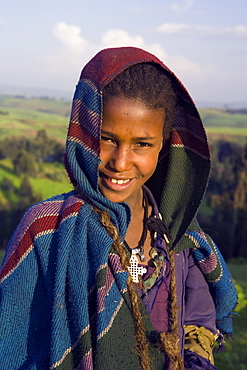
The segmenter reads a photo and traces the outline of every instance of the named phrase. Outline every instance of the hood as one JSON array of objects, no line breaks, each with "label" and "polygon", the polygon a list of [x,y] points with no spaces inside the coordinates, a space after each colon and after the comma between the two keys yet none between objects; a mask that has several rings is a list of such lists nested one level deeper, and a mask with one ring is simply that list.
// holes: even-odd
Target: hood
[{"label": "hood", "polygon": [[129,207],[125,203],[119,204],[113,203],[100,194],[98,187],[98,171],[100,148],[100,135],[102,116],[102,89],[107,84],[118,74],[131,65],[146,62],[156,63],[169,72],[178,96],[178,102],[176,110],[170,139],[164,143],[156,170],[147,185],[153,194],[157,202],[164,221],[170,231],[171,248],[177,245],[183,235],[195,217],[202,200],[207,184],[210,168],[209,151],[205,131],[198,112],[193,101],[185,88],[172,71],[153,55],[143,50],[131,47],[105,49],[99,52],[83,69],[74,95],[66,145],[65,161],[66,169],[73,184],[79,186],[82,192],[98,206],[109,211],[121,234],[124,238],[130,215]]}]

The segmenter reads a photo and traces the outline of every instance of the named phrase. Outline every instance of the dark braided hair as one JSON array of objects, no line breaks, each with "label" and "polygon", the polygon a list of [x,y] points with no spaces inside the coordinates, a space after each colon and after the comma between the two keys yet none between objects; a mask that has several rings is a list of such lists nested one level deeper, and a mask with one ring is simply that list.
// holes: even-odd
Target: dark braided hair
[{"label": "dark braided hair", "polygon": [[[169,138],[173,122],[175,109],[177,102],[177,96],[170,77],[160,66],[153,63],[141,63],[129,67],[118,75],[108,84],[103,89],[103,104],[115,97],[123,97],[130,100],[141,100],[150,110],[157,110],[162,109],[165,113],[165,121],[163,135],[165,140]],[[172,370],[184,370],[184,365],[180,353],[180,347],[178,341],[179,336],[178,329],[177,314],[176,291],[174,251],[169,251],[171,262],[171,278],[169,303],[169,327],[167,333],[160,333],[160,346],[171,361]],[[140,309],[140,301],[130,274],[127,283],[127,288],[130,298],[135,329],[136,347],[137,353],[139,357],[141,370],[151,370],[152,366],[150,360],[148,348],[148,341],[142,315]],[[95,208],[103,225],[113,239],[113,247],[115,251],[119,256],[123,267],[128,271],[129,257],[120,240],[116,227],[112,222],[108,213],[99,209]]]},{"label": "dark braided hair", "polygon": [[[171,276],[169,306],[169,327],[167,333],[160,333],[160,337],[157,344],[163,352],[167,355],[171,362],[172,370],[184,370],[184,364],[180,352],[179,337],[177,316],[176,293],[175,263],[174,258],[174,251],[170,251],[169,253],[171,261]],[[131,275],[129,273],[129,277],[127,281],[127,288],[129,295],[131,304],[133,319],[135,327],[136,351],[139,357],[140,365],[140,370],[154,370],[150,360],[148,348],[148,341],[142,315],[140,309],[140,300],[136,291]],[[126,250],[122,244],[116,227],[111,221],[109,213],[94,206],[94,208],[97,213],[102,224],[113,239],[113,247],[115,251],[119,256],[122,265],[125,270],[128,271],[129,261],[129,257]]]},{"label": "dark braided hair", "polygon": [[137,99],[143,102],[149,109],[154,110],[162,109],[165,113],[164,139],[168,139],[170,134],[171,128],[173,124],[174,112],[177,100],[176,94],[171,79],[168,75],[168,73],[158,65],[154,63],[138,63],[140,64],[133,65],[129,67],[116,76],[112,81],[103,88],[103,102],[106,102],[110,100],[114,97],[124,97],[131,100],[133,99]]}]

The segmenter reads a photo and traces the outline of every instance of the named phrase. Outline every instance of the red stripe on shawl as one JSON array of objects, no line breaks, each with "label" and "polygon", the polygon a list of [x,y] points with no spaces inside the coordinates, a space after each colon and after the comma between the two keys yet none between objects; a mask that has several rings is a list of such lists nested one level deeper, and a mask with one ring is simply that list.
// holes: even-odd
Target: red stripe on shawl
[{"label": "red stripe on shawl", "polygon": [[77,213],[81,207],[82,203],[81,201],[71,205],[65,209],[60,218],[59,219],[59,214],[55,215],[45,215],[37,219],[31,224],[22,237],[19,242],[18,246],[10,257],[3,266],[3,267],[0,273],[0,281],[13,270],[16,269],[15,268],[28,250],[32,245],[36,236],[49,230],[52,234],[59,226],[63,220],[72,214]]},{"label": "red stripe on shawl", "polygon": [[[94,81],[95,85],[103,87],[108,83],[118,74],[122,71],[127,68],[131,65],[140,63],[145,62],[154,62],[159,64],[163,66],[167,71],[171,72],[169,68],[164,65],[157,57],[141,49],[130,47],[125,47],[121,48],[113,48],[105,49],[101,57],[99,57],[100,52],[86,65],[82,71],[80,78],[84,77]],[[94,72],[97,71],[97,74]]]},{"label": "red stripe on shawl", "polygon": [[90,127],[91,131],[95,133],[96,136],[99,130],[99,125],[101,121],[101,115],[94,111],[94,109],[98,109],[97,102],[95,102],[95,107],[92,101],[92,104],[91,109],[86,106],[85,102],[79,99],[74,99],[72,108],[71,113],[70,121],[73,123],[81,124],[85,126],[87,126],[90,121]]},{"label": "red stripe on shawl", "polygon": [[97,140],[92,136],[90,131],[85,127],[81,125],[71,122],[70,127],[69,125],[68,135],[69,141],[72,137],[72,140],[75,139],[74,141],[78,141],[84,144],[96,153],[98,153],[99,149],[98,140]]},{"label": "red stripe on shawl", "polygon": [[171,145],[182,145],[191,149],[197,152],[204,157],[208,158],[209,157],[208,152],[208,147],[207,143],[196,137],[189,132],[187,131],[181,130],[173,130],[171,136]]},{"label": "red stripe on shawl", "polygon": [[84,202],[85,201],[81,200],[79,201],[78,201],[65,208],[62,214],[61,218],[61,222],[68,217],[78,213],[81,207]]},{"label": "red stripe on shawl", "polygon": [[204,274],[208,274],[212,272],[217,266],[217,258],[214,252],[212,252],[209,256],[205,258],[201,261],[199,263]]},{"label": "red stripe on shawl", "polygon": [[[46,230],[52,229],[54,228],[57,222],[57,216],[46,216],[33,222],[29,229],[27,230],[21,239],[17,248],[3,267],[1,271],[0,278],[1,279],[15,268],[21,259],[25,254],[31,246],[33,242],[33,236],[37,235],[38,233],[48,231]],[[35,235],[31,235],[30,231],[34,230],[35,228]]]},{"label": "red stripe on shawl", "polygon": [[[198,137],[201,137],[203,141],[194,136],[192,141],[188,137],[184,138],[182,133],[176,133],[172,143],[174,145],[182,145],[196,152],[203,157],[209,159],[209,154],[206,139],[205,131],[200,127],[201,121],[199,117],[194,103],[183,84],[177,77],[165,64],[152,54],[144,50],[133,47],[122,47],[118,48],[114,48],[104,49],[94,56],[90,62],[83,69],[81,73],[80,79],[85,78],[92,80],[97,87],[101,89],[112,80],[116,76],[131,65],[146,62],[153,62],[158,64],[171,74],[172,78],[177,82],[178,93],[182,99],[183,103],[189,106],[191,115],[190,119],[191,123],[195,122]],[[167,148],[163,148],[161,156],[165,154]],[[196,123],[197,119],[200,123],[199,127]],[[195,117],[191,117],[195,114]]]}]

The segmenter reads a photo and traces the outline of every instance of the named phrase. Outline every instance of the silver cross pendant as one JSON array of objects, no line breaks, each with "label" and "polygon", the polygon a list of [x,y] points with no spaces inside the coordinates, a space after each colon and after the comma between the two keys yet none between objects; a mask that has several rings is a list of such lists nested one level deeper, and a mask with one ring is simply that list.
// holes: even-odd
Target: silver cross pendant
[{"label": "silver cross pendant", "polygon": [[138,266],[138,259],[136,255],[138,250],[134,249],[133,248],[132,253],[129,263],[130,261],[130,265],[128,268],[129,272],[132,277],[133,282],[138,283],[139,281],[138,275],[139,276],[143,276],[147,271],[147,269],[146,268],[142,266]]}]

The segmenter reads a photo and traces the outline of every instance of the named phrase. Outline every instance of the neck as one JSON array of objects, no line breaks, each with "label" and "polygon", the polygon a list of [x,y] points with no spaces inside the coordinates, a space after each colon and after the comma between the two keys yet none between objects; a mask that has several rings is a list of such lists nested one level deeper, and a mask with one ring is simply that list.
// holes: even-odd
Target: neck
[{"label": "neck", "polygon": [[144,189],[140,188],[135,196],[128,200],[126,202],[130,208],[132,216],[133,218],[133,215],[139,215],[140,213],[143,214],[143,190]]}]

